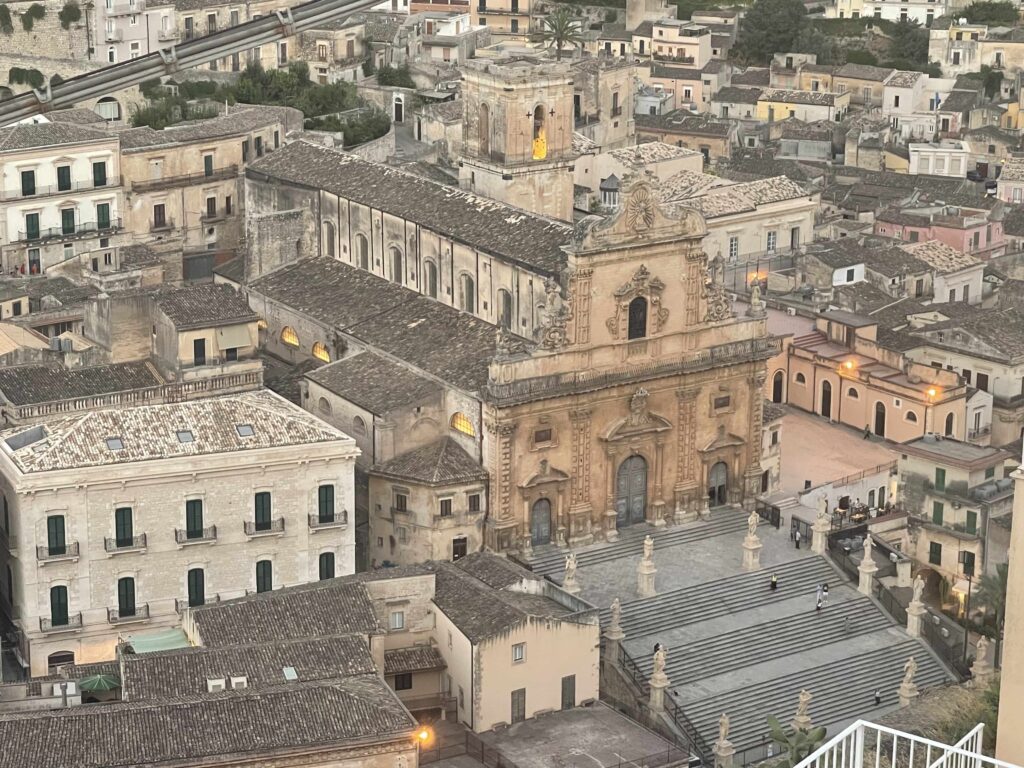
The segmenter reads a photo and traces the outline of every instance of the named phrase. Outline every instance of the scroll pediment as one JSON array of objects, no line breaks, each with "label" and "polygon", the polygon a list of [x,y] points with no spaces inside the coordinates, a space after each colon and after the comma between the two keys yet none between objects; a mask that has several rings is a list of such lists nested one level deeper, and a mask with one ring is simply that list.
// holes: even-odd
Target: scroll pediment
[{"label": "scroll pediment", "polygon": [[746,442],[743,438],[732,433],[726,432],[724,427],[720,425],[715,438],[699,451],[702,453],[708,453],[725,448],[743,446]]},{"label": "scroll pediment", "polygon": [[568,481],[569,477],[567,473],[552,467],[547,460],[540,461],[540,468],[538,472],[532,476],[524,483],[519,487],[528,488],[549,483],[559,483]]}]

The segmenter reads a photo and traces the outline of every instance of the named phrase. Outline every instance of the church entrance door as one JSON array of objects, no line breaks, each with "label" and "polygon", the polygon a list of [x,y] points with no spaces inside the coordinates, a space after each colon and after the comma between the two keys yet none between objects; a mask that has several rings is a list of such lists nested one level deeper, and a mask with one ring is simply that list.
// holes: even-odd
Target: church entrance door
[{"label": "church entrance door", "polygon": [[645,521],[647,495],[647,462],[642,456],[634,455],[622,462],[618,470],[616,501],[617,523],[618,528]]},{"label": "church entrance door", "polygon": [[711,507],[724,506],[727,502],[728,468],[726,462],[718,462],[710,468],[708,479],[708,491],[709,503]]},{"label": "church entrance door", "polygon": [[530,524],[531,528],[531,540],[532,546],[537,546],[550,543],[551,539],[551,503],[548,499],[544,498],[535,502],[532,508]]}]

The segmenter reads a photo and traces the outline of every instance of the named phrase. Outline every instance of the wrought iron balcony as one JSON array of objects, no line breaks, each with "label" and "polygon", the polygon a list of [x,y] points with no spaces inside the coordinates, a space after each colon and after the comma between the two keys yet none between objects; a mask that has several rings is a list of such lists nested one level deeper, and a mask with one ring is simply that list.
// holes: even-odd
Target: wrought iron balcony
[{"label": "wrought iron balcony", "polygon": [[216,525],[200,529],[175,529],[175,541],[180,545],[204,543],[216,541],[217,535],[217,530]]},{"label": "wrought iron balcony", "polygon": [[105,31],[104,38],[106,42],[117,42],[123,40],[123,30],[114,28],[116,29],[109,29]]},{"label": "wrought iron balcony", "polygon": [[159,232],[173,230],[175,227],[175,220],[172,218],[166,218],[159,220],[150,221],[149,228],[151,232]]},{"label": "wrought iron balcony", "polygon": [[145,549],[147,546],[146,534],[143,533],[136,536],[124,539],[112,538],[104,538],[104,544],[106,552],[120,552],[135,551]]},{"label": "wrought iron balcony", "polygon": [[342,510],[341,512],[322,517],[316,513],[309,515],[308,520],[309,528],[313,530],[342,527],[348,524],[348,515],[347,510]]},{"label": "wrought iron balcony", "polygon": [[108,623],[115,624],[135,622],[148,620],[150,616],[150,612],[148,603],[144,603],[135,606],[130,612],[122,612],[118,609],[110,608],[107,609],[107,617]]},{"label": "wrought iron balcony", "polygon": [[157,39],[160,41],[173,41],[178,39],[180,33],[176,27],[172,27],[167,29],[161,29],[157,31]]},{"label": "wrought iron balcony", "polygon": [[80,612],[68,615],[63,622],[55,622],[50,618],[40,617],[40,630],[43,632],[61,632],[78,630],[82,628],[82,615]]},{"label": "wrought iron balcony", "polygon": [[92,233],[103,232],[122,228],[121,218],[112,218],[102,222],[75,222],[74,226],[68,227],[61,226],[29,231],[18,231],[18,241],[35,241],[56,238],[62,239]]},{"label": "wrought iron balcony", "polygon": [[19,187],[4,190],[0,195],[0,199],[6,201],[18,199],[29,199],[40,198],[53,195],[68,194],[91,190],[102,190],[119,186],[121,181],[115,176],[108,176],[103,183],[97,184],[94,179],[72,182],[66,184],[44,185],[34,185],[30,187]]},{"label": "wrought iron balcony", "polygon": [[284,533],[285,528],[285,521],[284,517],[281,517],[262,523],[254,521],[245,521],[243,524],[245,534],[249,536],[256,536],[278,534]]},{"label": "wrought iron balcony", "polygon": [[139,192],[152,191],[176,187],[187,186],[238,177],[238,165],[233,164],[213,169],[211,173],[200,172],[175,176],[167,176],[155,179],[133,181],[131,187],[133,192]]},{"label": "wrought iron balcony", "polygon": [[106,17],[112,17],[130,15],[136,15],[142,13],[146,8],[145,0],[131,0],[131,2],[113,4],[105,9]]},{"label": "wrought iron balcony", "polygon": [[61,546],[54,547],[44,546],[37,546],[37,560],[44,561],[50,561],[79,558],[79,544],[76,540],[75,542],[68,542]]},{"label": "wrought iron balcony", "polygon": [[221,599],[219,594],[215,594],[205,598],[204,602],[198,604],[194,606],[190,605],[188,598],[180,599],[175,599],[175,611],[180,614],[185,610],[192,607],[201,607],[204,605],[209,605],[215,603],[219,603]]}]

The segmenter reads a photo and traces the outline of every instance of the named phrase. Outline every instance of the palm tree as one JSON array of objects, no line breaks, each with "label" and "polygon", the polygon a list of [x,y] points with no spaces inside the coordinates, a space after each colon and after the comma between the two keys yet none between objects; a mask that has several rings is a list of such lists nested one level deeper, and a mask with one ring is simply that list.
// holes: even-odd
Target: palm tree
[{"label": "palm tree", "polygon": [[784,760],[780,761],[781,768],[792,768],[821,746],[827,736],[827,729],[823,727],[818,727],[807,730],[787,729],[782,726],[778,719],[768,715],[767,719],[770,729],[770,739],[782,748]]},{"label": "palm tree", "polygon": [[560,5],[543,20],[542,38],[545,42],[554,44],[556,51],[556,60],[560,62],[562,55],[562,47],[567,45],[573,47],[580,46],[582,42],[579,23],[573,17],[568,7]]},{"label": "palm tree", "polygon": [[996,575],[986,574],[982,576],[977,583],[976,600],[976,605],[985,608],[993,614],[996,620],[997,627],[1000,619],[1004,617],[1007,586],[1008,582],[1008,563],[996,565]]}]

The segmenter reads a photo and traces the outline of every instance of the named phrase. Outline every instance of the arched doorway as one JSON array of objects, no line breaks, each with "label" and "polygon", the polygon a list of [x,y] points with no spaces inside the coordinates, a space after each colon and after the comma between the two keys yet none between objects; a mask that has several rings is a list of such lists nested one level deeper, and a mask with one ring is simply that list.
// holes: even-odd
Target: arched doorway
[{"label": "arched doorway", "polygon": [[616,496],[617,527],[622,527],[644,521],[646,512],[647,490],[647,462],[642,456],[633,455],[621,463],[617,473]]},{"label": "arched doorway", "polygon": [[713,507],[725,505],[727,501],[728,471],[728,467],[726,463],[720,461],[713,465],[710,470],[708,476],[708,492],[709,504]]},{"label": "arched doorway", "polygon": [[394,99],[393,107],[394,111],[394,122],[399,123],[403,122],[404,105],[404,101],[403,97],[396,95]]},{"label": "arched doorway", "polygon": [[948,413],[945,420],[944,431],[944,435],[948,437],[952,437],[954,432],[954,413]]},{"label": "arched doorway", "polygon": [[533,505],[531,512],[530,520],[531,542],[532,546],[537,546],[550,543],[551,539],[551,503],[547,498],[543,498],[536,501]]},{"label": "arched doorway", "polygon": [[75,654],[71,651],[59,651],[49,655],[47,659],[48,673],[52,675],[57,674],[61,667],[74,664],[75,660]]},{"label": "arched doorway", "polygon": [[822,382],[820,406],[820,414],[828,418],[831,418],[831,408],[832,390],[831,383],[827,380]]},{"label": "arched doorway", "polygon": [[886,409],[883,403],[877,400],[875,406],[874,426],[873,433],[880,437],[885,437],[886,413]]},{"label": "arched doorway", "polygon": [[777,403],[782,403],[784,394],[783,391],[785,374],[781,370],[776,372],[773,377],[772,394],[772,402]]}]

